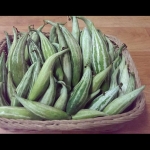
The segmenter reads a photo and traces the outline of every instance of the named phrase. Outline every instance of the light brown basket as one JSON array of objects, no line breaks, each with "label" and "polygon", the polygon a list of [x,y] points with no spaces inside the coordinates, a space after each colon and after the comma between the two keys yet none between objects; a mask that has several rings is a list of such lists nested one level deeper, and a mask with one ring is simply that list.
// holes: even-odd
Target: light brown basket
[{"label": "light brown basket", "polygon": [[[92,119],[76,120],[60,120],[44,121],[40,121],[26,120],[16,119],[18,120],[12,119],[0,118],[0,127],[6,130],[7,130],[19,133],[41,133],[70,134],[84,134],[91,133],[89,134],[100,133],[113,133],[118,130],[122,128],[127,124],[130,123],[142,113],[145,107],[145,98],[143,92],[136,98],[136,100],[128,110],[121,114],[114,115],[110,116],[100,117]],[[134,72],[135,74],[136,82],[136,86],[137,88],[141,86],[140,78],[139,77],[138,72],[133,61],[129,52],[126,48],[124,51],[123,49],[123,55],[125,56],[126,60],[126,61],[129,65],[130,70]],[[111,35],[107,35],[110,39],[112,41],[117,45],[120,46],[123,44],[120,40],[115,37]],[[0,52],[5,49],[6,49],[6,39],[3,39],[0,43]]]}]

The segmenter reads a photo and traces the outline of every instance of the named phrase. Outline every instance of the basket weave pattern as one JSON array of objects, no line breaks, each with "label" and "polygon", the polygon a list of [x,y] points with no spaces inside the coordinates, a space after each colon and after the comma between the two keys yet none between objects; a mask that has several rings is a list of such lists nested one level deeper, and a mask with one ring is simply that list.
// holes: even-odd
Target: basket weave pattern
[{"label": "basket weave pattern", "polygon": [[[0,118],[0,127],[6,130],[19,132],[30,133],[107,133],[114,132],[122,128],[128,123],[129,123],[139,116],[143,111],[145,107],[145,98],[143,93],[141,93],[136,99],[136,100],[133,105],[132,109],[121,114],[114,115],[110,116],[100,117],[91,119],[77,120],[60,120],[42,121],[28,120],[16,119],[18,120],[12,119]],[[127,49],[126,49],[122,52],[126,59],[126,61],[129,66],[130,71],[134,72],[135,74],[136,82],[136,86],[137,88],[141,86],[140,77],[139,79],[138,72],[132,59]],[[113,41],[116,45],[120,46],[123,44],[120,40],[115,37],[111,35],[107,35],[111,41]],[[3,39],[0,43],[0,52],[5,49],[6,49],[6,39]]]}]

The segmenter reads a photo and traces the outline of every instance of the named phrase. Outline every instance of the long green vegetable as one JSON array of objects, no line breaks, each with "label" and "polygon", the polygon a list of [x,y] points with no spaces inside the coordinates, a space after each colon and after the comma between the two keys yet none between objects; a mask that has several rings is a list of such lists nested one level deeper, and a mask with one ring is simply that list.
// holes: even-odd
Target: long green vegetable
[{"label": "long green vegetable", "polygon": [[68,49],[61,51],[54,54],[47,59],[43,65],[35,82],[33,86],[29,95],[28,94],[28,99],[31,100],[36,100],[42,95],[43,95],[47,88],[49,84],[50,71],[53,71],[55,63],[57,59],[58,58],[65,53],[69,51],[69,49]]},{"label": "long green vegetable", "polygon": [[[72,28],[67,28],[64,23],[55,22],[48,20],[42,20],[45,22],[35,30],[33,25],[28,26],[28,32],[20,32],[17,28],[13,27],[13,37],[9,39],[9,33],[4,30],[5,38],[5,45],[0,48],[0,118],[14,119],[35,120],[43,121],[50,120],[77,120],[94,118],[120,114],[130,110],[130,108],[144,89],[146,85],[141,85],[141,87],[137,87],[136,80],[137,77],[130,63],[125,50],[127,47],[125,43],[118,45],[100,30],[96,26],[93,21],[82,16],[70,16],[72,21]],[[43,29],[48,24],[52,25],[48,33],[45,33]],[[79,21],[83,21],[85,26],[80,27]]]}]

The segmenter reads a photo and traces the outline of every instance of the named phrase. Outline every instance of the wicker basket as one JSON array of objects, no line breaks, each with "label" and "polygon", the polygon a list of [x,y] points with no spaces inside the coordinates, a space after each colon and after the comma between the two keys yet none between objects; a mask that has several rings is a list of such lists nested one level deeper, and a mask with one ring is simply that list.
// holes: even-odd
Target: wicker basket
[{"label": "wicker basket", "polygon": [[[60,120],[44,121],[40,121],[26,120],[16,119],[18,120],[12,119],[0,118],[0,128],[2,128],[6,130],[15,132],[20,133],[49,133],[70,134],[85,133],[83,134],[90,133],[113,133],[118,130],[122,128],[127,124],[130,123],[142,113],[145,107],[145,98],[143,92],[136,98],[136,99],[129,109],[123,113],[121,114],[109,116],[94,118],[95,119],[74,120]],[[136,83],[136,87],[140,87],[141,85],[140,79],[138,75],[138,72],[132,59],[127,49],[126,48],[123,52],[124,57],[125,55],[126,61],[129,65],[130,70],[134,72],[135,73]],[[107,35],[114,44],[121,46],[123,43],[115,37],[110,35]],[[0,52],[5,49],[6,49],[6,39],[3,39],[0,43]]]}]

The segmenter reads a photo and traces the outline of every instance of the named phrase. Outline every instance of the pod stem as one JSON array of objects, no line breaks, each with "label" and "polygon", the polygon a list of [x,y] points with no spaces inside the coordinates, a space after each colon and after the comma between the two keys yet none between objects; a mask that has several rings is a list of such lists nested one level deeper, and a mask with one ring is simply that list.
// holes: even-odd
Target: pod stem
[{"label": "pod stem", "polygon": [[123,83],[120,83],[119,86],[120,89],[122,90]]},{"label": "pod stem", "polygon": [[55,22],[48,20],[42,20],[47,24],[49,24],[56,27],[58,23],[60,25],[64,25],[68,22],[60,23],[62,22]]},{"label": "pod stem", "polygon": [[68,21],[71,21],[72,19],[72,17],[70,16],[68,16]]}]

